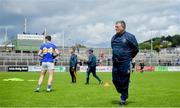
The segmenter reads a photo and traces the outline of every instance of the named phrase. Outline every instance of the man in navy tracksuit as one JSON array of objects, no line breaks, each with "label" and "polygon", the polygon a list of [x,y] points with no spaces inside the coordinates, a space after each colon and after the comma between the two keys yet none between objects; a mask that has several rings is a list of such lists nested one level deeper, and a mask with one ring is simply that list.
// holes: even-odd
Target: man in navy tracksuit
[{"label": "man in navy tracksuit", "polygon": [[70,52],[71,52],[70,62],[69,67],[70,74],[72,79],[72,83],[76,83],[76,71],[78,60],[77,55],[75,53],[75,48],[72,48]]},{"label": "man in navy tracksuit", "polygon": [[86,83],[84,84],[89,84],[89,78],[91,71],[93,75],[99,82],[99,84],[102,84],[103,83],[101,79],[96,75],[96,57],[93,53],[93,49],[89,49],[89,57],[87,63],[88,64],[88,68],[86,74]]},{"label": "man in navy tracksuit", "polygon": [[113,36],[111,41],[112,53],[113,66],[112,73],[112,80],[114,85],[115,85],[117,92],[121,94],[120,100],[120,104],[123,105],[125,104],[126,100],[128,97],[128,92],[130,76],[130,67],[132,59],[135,57],[139,50],[138,48],[138,44],[136,39],[135,36],[125,31],[126,27],[126,25],[124,21],[117,21],[115,26],[116,34]]}]

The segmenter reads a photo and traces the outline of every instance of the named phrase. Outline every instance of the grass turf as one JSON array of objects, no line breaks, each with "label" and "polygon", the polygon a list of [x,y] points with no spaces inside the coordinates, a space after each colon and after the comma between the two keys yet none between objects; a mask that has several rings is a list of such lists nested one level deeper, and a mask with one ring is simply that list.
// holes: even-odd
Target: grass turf
[{"label": "grass turf", "polygon": [[[85,73],[77,73],[77,84],[70,84],[70,77],[69,73],[55,73],[54,80],[52,87],[52,92],[48,93],[46,92],[47,80],[47,75],[45,80],[42,85],[41,90],[39,93],[34,92],[37,85],[37,81],[39,77],[39,73],[35,72],[34,73],[26,72],[19,73],[17,72],[0,72],[0,107],[68,107],[66,106],[73,107],[119,107],[119,95],[116,91],[112,83],[111,78],[111,73],[97,73],[103,80],[105,85],[98,85],[98,82],[91,75],[90,80],[90,84],[85,86]],[[146,72],[142,74],[140,73],[135,73],[131,74],[131,79],[129,93],[129,98],[125,106],[132,107],[180,107],[180,72]],[[17,78],[24,79],[24,81],[3,81],[9,78]]]}]

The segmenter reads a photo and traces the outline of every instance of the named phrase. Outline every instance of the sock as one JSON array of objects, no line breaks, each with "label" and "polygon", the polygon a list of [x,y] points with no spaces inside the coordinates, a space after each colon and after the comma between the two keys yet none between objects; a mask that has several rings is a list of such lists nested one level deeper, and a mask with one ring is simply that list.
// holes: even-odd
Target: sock
[{"label": "sock", "polygon": [[38,91],[40,89],[40,85],[38,83],[37,87]]},{"label": "sock", "polygon": [[89,78],[86,78],[86,83],[89,84]]},{"label": "sock", "polygon": [[48,89],[51,89],[51,85],[48,85]]}]

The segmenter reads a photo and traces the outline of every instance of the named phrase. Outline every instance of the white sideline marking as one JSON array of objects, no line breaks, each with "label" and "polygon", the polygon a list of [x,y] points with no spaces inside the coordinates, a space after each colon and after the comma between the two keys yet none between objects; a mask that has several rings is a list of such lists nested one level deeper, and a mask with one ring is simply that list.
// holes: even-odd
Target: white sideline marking
[{"label": "white sideline marking", "polygon": [[[6,78],[8,79],[3,79],[3,81],[26,81],[24,79],[18,78]],[[38,80],[26,80],[30,82],[36,81]]]},{"label": "white sideline marking", "polygon": [[32,82],[34,81],[38,81],[36,80],[26,80]]},{"label": "white sideline marking", "polygon": [[10,78],[6,79],[3,79],[3,81],[24,81],[24,79],[18,78]]}]

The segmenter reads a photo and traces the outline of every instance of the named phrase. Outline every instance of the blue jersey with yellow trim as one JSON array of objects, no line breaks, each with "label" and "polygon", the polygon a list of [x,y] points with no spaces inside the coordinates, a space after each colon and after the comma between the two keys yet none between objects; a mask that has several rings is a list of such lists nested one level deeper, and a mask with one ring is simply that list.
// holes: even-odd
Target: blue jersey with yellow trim
[{"label": "blue jersey with yellow trim", "polygon": [[43,57],[41,61],[44,62],[53,62],[53,54],[54,50],[58,47],[57,46],[50,42],[47,42],[41,46],[40,49],[40,51],[41,49],[43,53]]}]

